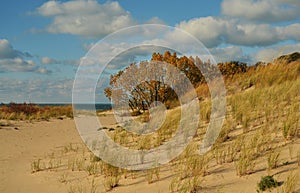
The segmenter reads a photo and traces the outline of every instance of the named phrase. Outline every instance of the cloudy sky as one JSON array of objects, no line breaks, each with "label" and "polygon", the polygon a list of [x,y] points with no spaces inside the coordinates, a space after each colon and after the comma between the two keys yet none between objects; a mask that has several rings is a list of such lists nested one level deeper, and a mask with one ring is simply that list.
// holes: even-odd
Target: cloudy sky
[{"label": "cloudy sky", "polygon": [[[233,60],[238,60],[252,64],[258,61],[271,61],[274,57],[300,50],[300,0],[220,0],[208,1],[188,0],[160,1],[156,0],[148,1],[134,1],[130,0],[116,1],[85,1],[81,0],[61,1],[30,0],[22,2],[15,0],[5,0],[1,2],[0,11],[0,102],[40,102],[44,103],[55,102],[72,102],[72,90],[75,74],[81,59],[94,44],[106,36],[123,28],[146,23],[163,24],[179,28],[190,33],[202,42],[209,50],[217,62]],[[105,98],[100,96],[97,102],[107,102]]]}]

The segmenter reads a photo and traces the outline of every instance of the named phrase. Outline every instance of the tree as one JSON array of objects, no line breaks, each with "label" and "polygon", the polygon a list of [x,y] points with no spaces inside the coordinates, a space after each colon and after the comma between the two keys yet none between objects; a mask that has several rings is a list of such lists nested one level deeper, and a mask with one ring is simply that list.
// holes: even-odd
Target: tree
[{"label": "tree", "polygon": [[[246,64],[234,61],[233,62],[221,63],[217,66],[210,63],[210,61],[204,62],[198,57],[190,57],[184,56],[178,57],[175,51],[172,55],[168,50],[163,54],[157,53],[153,53],[150,61],[143,61],[139,63],[133,63],[123,70],[110,77],[110,87],[104,90],[105,95],[115,103],[120,106],[129,106],[134,111],[147,110],[154,101],[159,101],[165,104],[171,101],[178,100],[178,96],[174,90],[176,88],[177,92],[181,93],[184,92],[184,86],[177,86],[180,85],[186,85],[187,83],[182,81],[190,80],[188,81],[196,88],[201,84],[205,84],[206,82],[205,78],[212,80],[219,75],[215,73],[218,66],[223,75],[227,76],[242,72],[246,72],[247,68]],[[183,79],[176,71],[178,70],[188,78],[183,80]],[[201,71],[205,73],[205,77],[204,76]],[[148,77],[148,80],[143,78]]]},{"label": "tree", "polygon": [[239,73],[244,73],[246,72],[248,68],[246,63],[241,62],[237,61],[232,61],[230,62],[219,63],[218,66],[218,67],[221,72],[223,76],[228,77],[232,76]]},{"label": "tree", "polygon": [[128,105],[132,111],[143,111],[148,109],[155,101],[159,101],[165,103],[169,100],[176,100],[177,96],[171,87],[165,83],[165,78],[167,74],[168,69],[155,66],[160,65],[153,61],[149,62],[147,61],[143,61],[138,64],[132,64],[124,70],[119,72],[115,75],[111,75],[110,80],[110,87],[104,90],[105,95],[114,102],[115,106],[121,108]]}]

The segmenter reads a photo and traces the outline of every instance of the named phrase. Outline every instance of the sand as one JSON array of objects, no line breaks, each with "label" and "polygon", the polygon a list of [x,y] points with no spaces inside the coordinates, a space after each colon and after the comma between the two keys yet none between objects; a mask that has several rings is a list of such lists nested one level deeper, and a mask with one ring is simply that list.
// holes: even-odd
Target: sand
[{"label": "sand", "polygon": [[[33,193],[37,192],[50,193],[81,192],[91,192],[92,179],[94,178],[96,186],[96,192],[106,192],[103,183],[103,176],[98,176],[94,177],[90,175],[85,171],[69,171],[66,166],[62,166],[33,173],[31,165],[36,160],[41,159],[45,165],[44,168],[47,168],[48,162],[53,159],[54,165],[60,158],[62,163],[57,163],[57,165],[67,163],[67,157],[76,151],[76,155],[85,154],[89,154],[87,150],[66,150],[63,152],[71,143],[74,147],[85,147],[78,133],[73,120],[68,119],[62,120],[55,120],[35,122],[12,122],[10,126],[1,127],[0,132],[0,193]],[[204,178],[203,185],[201,192],[234,192],[255,193],[257,184],[261,177],[267,174],[262,162],[258,167],[257,171],[253,174],[242,177],[237,177],[233,163],[226,163],[222,165],[213,164],[209,170],[209,175]],[[160,179],[149,185],[145,178],[146,173],[141,172],[133,177],[129,175],[126,179],[122,177],[119,187],[114,188],[111,192],[118,193],[165,193],[169,192],[169,185],[174,174],[170,169],[170,166],[167,165],[161,168]],[[277,169],[274,170],[270,173],[275,174],[276,179],[284,181],[290,170],[297,172],[299,168],[294,158],[288,165],[282,165]],[[115,121],[111,113],[108,113],[104,116],[99,117],[106,126],[111,127],[115,125]],[[289,156],[288,147],[282,149],[280,164],[289,161]],[[294,155],[300,148],[300,141],[298,138],[294,143]],[[297,189],[300,190],[300,184]]]},{"label": "sand", "polygon": [[69,143],[82,143],[74,124],[73,120],[54,120],[54,121],[45,122],[47,121],[30,123],[22,122],[15,122],[13,127],[5,127],[0,130],[0,158],[1,156],[0,165],[0,170],[1,172],[0,177],[1,181],[0,186],[0,192],[12,193],[17,192],[64,192],[64,187],[57,183],[56,184],[51,174],[47,175],[31,174],[31,162],[36,159],[44,157],[47,153],[52,151],[61,146],[63,146]]}]

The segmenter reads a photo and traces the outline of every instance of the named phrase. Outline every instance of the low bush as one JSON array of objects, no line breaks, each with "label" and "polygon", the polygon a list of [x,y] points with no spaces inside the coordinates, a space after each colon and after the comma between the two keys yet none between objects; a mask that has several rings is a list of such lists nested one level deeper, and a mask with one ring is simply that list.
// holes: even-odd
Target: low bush
[{"label": "low bush", "polygon": [[258,184],[258,188],[257,192],[261,192],[269,189],[274,188],[279,186],[279,183],[272,177],[274,176],[263,176]]}]

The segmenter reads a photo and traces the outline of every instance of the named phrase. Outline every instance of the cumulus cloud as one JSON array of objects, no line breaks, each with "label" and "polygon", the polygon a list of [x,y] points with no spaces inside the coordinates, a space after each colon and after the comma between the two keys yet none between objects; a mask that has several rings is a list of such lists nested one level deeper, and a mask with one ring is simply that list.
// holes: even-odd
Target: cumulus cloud
[{"label": "cumulus cloud", "polygon": [[235,45],[252,46],[266,46],[274,44],[281,41],[290,40],[300,40],[300,24],[293,24],[285,26],[275,26],[268,24],[245,23],[235,19],[229,19],[214,17],[208,17],[195,18],[188,21],[181,22],[176,26],[190,33],[196,37],[205,44],[204,45],[210,48],[218,46],[223,43]]},{"label": "cumulus cloud", "polygon": [[54,64],[58,62],[54,59],[47,57],[42,57],[41,59],[41,63],[44,64]]},{"label": "cumulus cloud", "polygon": [[256,59],[256,61],[270,62],[274,59],[282,55],[284,55],[292,53],[300,50],[300,43],[296,44],[292,44],[275,46],[269,48],[265,48],[261,50],[260,50],[252,56]]},{"label": "cumulus cloud", "polygon": [[0,62],[0,72],[8,72],[6,71],[12,72],[27,71],[32,72],[36,70],[36,66],[34,62],[31,60],[27,60],[27,61],[20,58],[15,58],[11,59],[1,59]]},{"label": "cumulus cloud", "polygon": [[[86,56],[81,58],[80,61],[81,66],[81,70],[84,71],[87,76],[91,76],[98,73],[99,69],[104,69],[104,73],[107,74],[115,73],[118,71],[123,69],[133,63],[138,62],[141,58],[145,58],[150,59],[153,52],[159,52],[163,53],[166,49],[158,46],[149,46],[145,41],[145,46],[140,46],[129,49],[128,48],[133,46],[133,44],[128,42],[123,42],[121,43],[110,44],[108,43],[104,44],[104,42],[100,47],[99,45],[93,48]],[[122,50],[126,50],[123,53]]]},{"label": "cumulus cloud", "polygon": [[[236,46],[259,47],[270,46],[285,41],[300,41],[300,24],[296,23],[292,24],[283,23],[276,25],[275,22],[280,22],[291,21],[299,18],[300,14],[299,10],[300,6],[300,0],[223,0],[221,6],[222,15],[218,17],[211,16],[196,18],[180,22],[175,26],[186,31],[198,38],[207,48],[216,48],[211,51],[216,52],[221,58],[225,58],[226,54],[234,59],[239,58],[246,61],[248,56],[243,54],[240,58],[232,53],[241,54],[241,49]],[[63,33],[96,38],[102,37],[106,35],[122,28],[138,24],[137,20],[133,18],[130,13],[120,6],[119,2],[112,2],[100,3],[95,0],[84,1],[80,0],[65,1],[67,2],[53,1],[48,1],[36,9],[35,13],[52,19],[51,23],[46,27],[46,31],[52,33]],[[47,57],[41,59],[41,64],[69,64],[75,62],[57,60]],[[166,39],[175,40],[182,46],[189,46],[182,37],[178,36],[175,29],[174,33],[170,33]],[[165,24],[162,20],[157,17],[154,17],[145,23]],[[136,31],[131,33],[138,34],[157,35],[156,31],[147,31]],[[83,44],[84,50],[89,50],[94,44]],[[227,48],[219,48],[220,45],[230,46]]]},{"label": "cumulus cloud", "polygon": [[2,102],[12,102],[10,101],[19,102],[29,101],[34,102],[48,103],[57,102],[55,103],[71,102],[72,98],[72,93],[73,79],[55,79],[53,80],[35,79],[17,80],[13,78],[4,78],[0,77],[0,89],[1,87],[0,93]]},{"label": "cumulus cloud", "polygon": [[94,0],[89,1],[73,0],[74,1],[63,2],[53,1],[49,1],[45,3],[36,10],[37,13],[43,16],[53,18],[53,22],[48,26],[46,30],[51,33],[64,33],[83,36],[86,37],[101,37],[124,27],[127,27],[136,24],[129,12],[125,10],[120,6],[118,2],[109,2],[101,4]]},{"label": "cumulus cloud", "polygon": [[148,24],[161,24],[165,25],[166,23],[164,21],[157,17],[154,17],[149,20],[144,23]]},{"label": "cumulus cloud", "polygon": [[299,17],[300,15],[299,9],[300,5],[298,0],[240,0],[224,0],[221,5],[222,13],[227,16],[235,17],[253,21],[264,22],[277,22],[290,21],[295,19]]},{"label": "cumulus cloud", "polygon": [[[296,22],[297,21],[290,23],[285,21],[292,21],[300,17],[300,1],[296,0],[257,0],[223,0],[221,6],[223,15],[218,17],[210,16],[190,19],[190,20],[180,22],[175,26],[188,32],[197,38],[207,47],[208,47],[218,62],[232,60],[238,60],[252,63],[258,60],[270,60],[274,57],[278,56],[277,48],[269,48],[258,53],[253,58],[248,54],[243,53],[242,47],[257,47],[261,48],[278,44],[287,41],[300,41],[300,23]],[[298,46],[291,46],[288,50],[297,50]],[[276,25],[275,22],[287,22]],[[175,38],[180,39],[180,37]]]},{"label": "cumulus cloud", "polygon": [[217,63],[221,62],[230,61],[239,61],[249,63],[247,62],[252,62],[252,60],[249,55],[245,54],[242,49],[241,47],[235,46],[229,46],[227,47],[217,48],[213,48],[209,50],[210,52],[213,56]]},{"label": "cumulus cloud", "polygon": [[76,66],[80,63],[79,62],[78,60],[59,60],[51,58],[46,56],[47,57],[44,57],[40,58],[41,65],[42,64],[46,64],[44,65],[53,64],[61,64],[72,65]]},{"label": "cumulus cloud", "polygon": [[283,35],[283,39],[290,39],[300,41],[300,23],[295,23],[290,25],[289,25],[285,27],[281,27],[280,29],[280,27],[277,29],[279,34],[281,34],[282,37]]},{"label": "cumulus cloud", "polygon": [[0,73],[11,72],[33,72],[41,74],[48,74],[52,73],[52,71],[45,68],[38,67],[32,60],[26,60],[19,58],[15,58],[11,59],[0,59]]},{"label": "cumulus cloud", "polygon": [[220,18],[216,18],[211,16],[207,17],[195,18],[188,21],[183,21],[175,26],[190,33],[196,37],[201,41],[208,47],[214,47],[220,44],[224,41],[224,36],[229,32],[227,32],[230,28],[234,26],[233,21],[227,21]]},{"label": "cumulus cloud", "polygon": [[23,56],[27,57],[31,57],[31,55],[30,54],[26,52],[22,52],[14,49],[13,47],[7,39],[0,39],[0,59],[7,58],[5,59],[10,58],[23,57]]},{"label": "cumulus cloud", "polygon": [[35,71],[40,74],[51,74],[52,72],[52,71],[46,68],[40,68],[42,67],[39,68],[38,67]]},{"label": "cumulus cloud", "polygon": [[[125,27],[129,27],[138,24],[138,21],[132,17],[132,15],[126,10],[122,8],[118,2],[109,1],[105,3],[101,4],[94,0],[85,1],[81,0],[73,0],[65,2],[53,1],[49,1],[38,7],[34,13],[38,14],[42,16],[52,18],[52,22],[43,30],[39,29],[31,29],[31,32],[35,33],[37,32],[46,31],[52,33],[61,33],[77,35],[90,38],[100,38]],[[164,21],[157,17],[152,17],[144,23],[149,24],[165,24]]]},{"label": "cumulus cloud", "polygon": [[0,39],[0,73],[9,72],[34,72],[42,74],[47,74],[51,73],[51,71],[45,68],[41,68],[36,65],[34,61],[26,59],[26,57],[31,57],[31,55],[25,52],[20,52],[22,51],[15,50],[8,40],[4,39]]},{"label": "cumulus cloud", "polygon": [[94,42],[90,43],[83,43],[82,46],[85,51],[87,51],[91,49],[95,44]]}]

